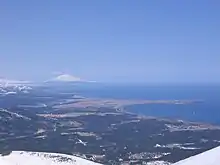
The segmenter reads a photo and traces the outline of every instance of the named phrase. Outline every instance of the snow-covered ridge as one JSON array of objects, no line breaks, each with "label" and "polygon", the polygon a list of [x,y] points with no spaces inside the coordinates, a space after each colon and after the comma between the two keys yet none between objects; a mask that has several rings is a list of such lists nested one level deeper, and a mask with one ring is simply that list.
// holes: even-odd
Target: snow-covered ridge
[{"label": "snow-covered ridge", "polygon": [[220,163],[220,147],[219,147],[212,149],[208,151],[202,153],[195,156],[190,157],[179,162],[172,164],[175,165],[219,165]]},{"label": "snow-covered ridge", "polygon": [[97,163],[87,160],[74,156],[63,154],[54,153],[36,152],[17,151],[13,151],[11,154],[3,156],[0,156],[0,165],[102,165],[98,163]]},{"label": "snow-covered ridge", "polygon": [[171,165],[171,163],[164,161],[149,161],[151,162],[147,162],[146,165]]}]

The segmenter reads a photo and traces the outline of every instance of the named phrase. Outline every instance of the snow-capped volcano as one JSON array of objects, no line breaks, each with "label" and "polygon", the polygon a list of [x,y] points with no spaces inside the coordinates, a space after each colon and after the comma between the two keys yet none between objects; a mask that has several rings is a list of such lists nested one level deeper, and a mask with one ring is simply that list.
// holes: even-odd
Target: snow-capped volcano
[{"label": "snow-capped volcano", "polygon": [[69,82],[82,81],[82,79],[78,77],[73,76],[68,74],[65,74],[57,76],[54,80],[57,81],[65,81]]},{"label": "snow-capped volcano", "polygon": [[98,163],[97,163],[87,160],[74,156],[63,154],[52,153],[38,152],[32,152],[18,151],[14,151],[8,155],[0,156],[0,165],[102,165]]},{"label": "snow-capped volcano", "polygon": [[45,82],[84,82],[86,81],[78,77],[73,76],[69,74],[64,74],[60,75]]},{"label": "snow-capped volcano", "polygon": [[62,82],[68,82],[72,83],[70,82],[74,82],[78,83],[76,82],[82,83],[80,82],[85,83],[94,83],[97,81],[89,81],[75,76],[68,74],[62,74],[54,78],[50,79],[44,82],[59,82],[57,83]]}]

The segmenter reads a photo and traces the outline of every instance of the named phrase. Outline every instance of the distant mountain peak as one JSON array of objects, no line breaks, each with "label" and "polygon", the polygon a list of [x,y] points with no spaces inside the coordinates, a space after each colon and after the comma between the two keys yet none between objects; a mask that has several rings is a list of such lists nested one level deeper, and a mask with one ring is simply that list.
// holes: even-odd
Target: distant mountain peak
[{"label": "distant mountain peak", "polygon": [[58,76],[57,75],[56,80],[61,81],[82,81],[81,78],[77,77],[67,74],[63,74]]},{"label": "distant mountain peak", "polygon": [[48,81],[52,81],[55,82],[53,81],[58,82],[82,82],[86,81],[81,79],[81,78],[73,76],[69,74],[64,74],[60,75]]}]

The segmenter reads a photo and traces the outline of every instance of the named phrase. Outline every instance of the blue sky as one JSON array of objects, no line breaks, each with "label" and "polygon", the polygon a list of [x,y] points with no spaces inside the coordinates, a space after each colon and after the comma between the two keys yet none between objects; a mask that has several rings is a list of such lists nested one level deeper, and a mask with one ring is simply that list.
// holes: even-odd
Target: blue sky
[{"label": "blue sky", "polygon": [[16,1],[8,0],[0,2],[0,77],[7,77],[13,79],[44,80],[54,76],[53,73],[61,72],[71,74],[88,80],[92,80],[108,82],[206,82],[220,82],[220,1],[216,0],[186,0],[182,1],[172,0],[167,1],[159,0],[148,1],[144,0],[134,1],[136,0],[81,0],[75,1],[69,0],[65,1],[55,0],[51,1],[40,0],[36,1],[24,0]]}]

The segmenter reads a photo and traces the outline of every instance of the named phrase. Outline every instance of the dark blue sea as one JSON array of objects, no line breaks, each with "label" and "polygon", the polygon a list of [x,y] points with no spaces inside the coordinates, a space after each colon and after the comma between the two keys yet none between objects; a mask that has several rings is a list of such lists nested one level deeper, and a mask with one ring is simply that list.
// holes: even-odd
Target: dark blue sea
[{"label": "dark blue sea", "polygon": [[126,110],[134,113],[144,115],[151,116],[184,120],[209,123],[216,124],[220,125],[220,85],[212,84],[201,85],[197,84],[191,85],[133,85],[112,85],[97,85],[82,87],[77,88],[78,92],[83,95],[87,97],[109,98],[124,99],[149,99],[153,100],[164,99],[184,99],[191,100],[189,99],[203,100],[203,102],[199,103],[184,105],[179,104],[171,105],[164,105],[160,104],[156,105],[151,104],[141,105],[135,105],[127,107],[126,106]]}]

